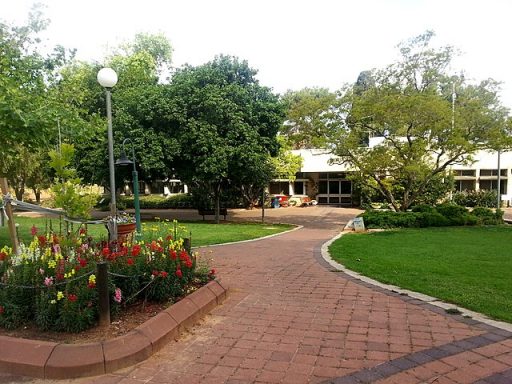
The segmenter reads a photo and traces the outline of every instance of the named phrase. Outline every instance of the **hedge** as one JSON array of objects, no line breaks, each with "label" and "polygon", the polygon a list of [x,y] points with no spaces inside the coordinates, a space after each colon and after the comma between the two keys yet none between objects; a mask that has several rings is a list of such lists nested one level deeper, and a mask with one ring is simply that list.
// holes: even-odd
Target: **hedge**
[{"label": "hedge", "polygon": [[369,210],[362,214],[363,219],[367,228],[406,228],[456,226],[487,225],[494,225],[503,223],[503,211],[494,212],[488,208],[482,207],[476,207],[470,212],[467,208],[454,204],[449,204],[443,204],[436,207],[428,206],[424,205],[415,207],[412,211],[408,212],[378,211]]}]

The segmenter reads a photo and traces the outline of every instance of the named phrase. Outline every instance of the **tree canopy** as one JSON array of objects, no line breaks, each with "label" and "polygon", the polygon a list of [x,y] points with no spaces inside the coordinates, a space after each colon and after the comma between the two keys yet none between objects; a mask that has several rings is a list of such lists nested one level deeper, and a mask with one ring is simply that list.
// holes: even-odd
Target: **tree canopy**
[{"label": "tree canopy", "polygon": [[277,154],[278,146],[276,135],[283,119],[283,110],[278,98],[268,88],[261,86],[255,77],[256,71],[248,66],[248,62],[227,56],[219,56],[209,63],[196,67],[186,66],[176,72],[169,87],[170,97],[175,106],[175,114],[171,126],[179,143],[180,152],[173,163],[180,178],[189,184],[206,186],[213,191],[217,202],[222,188],[247,186],[247,178],[261,188],[270,180],[268,156]]},{"label": "tree canopy", "polygon": [[[424,194],[435,179],[449,170],[452,165],[469,163],[475,150],[490,147],[504,127],[507,111],[500,104],[497,96],[498,84],[490,79],[477,84],[468,84],[462,76],[452,76],[446,72],[455,51],[451,47],[431,48],[432,32],[427,32],[400,45],[401,60],[385,68],[365,73],[364,80],[346,89],[342,99],[342,110],[344,114],[333,136],[332,146],[334,154],[340,156],[341,161],[356,169],[357,179],[361,184],[378,192],[397,210],[406,210]],[[380,141],[377,145],[367,146],[369,139],[378,137]],[[454,89],[456,94],[455,100],[452,94]]]},{"label": "tree canopy", "polygon": [[280,131],[288,140],[291,143],[292,149],[311,148],[322,148],[327,146],[330,131],[336,115],[338,102],[336,94],[324,88],[305,88],[298,91],[289,91],[283,96],[283,100],[286,106],[286,120],[282,126]]}]

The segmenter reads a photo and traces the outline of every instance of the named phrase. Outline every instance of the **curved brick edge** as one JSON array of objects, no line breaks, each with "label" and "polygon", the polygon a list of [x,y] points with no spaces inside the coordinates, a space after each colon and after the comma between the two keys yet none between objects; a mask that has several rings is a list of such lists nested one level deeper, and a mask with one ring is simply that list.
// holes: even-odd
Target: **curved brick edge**
[{"label": "curved brick edge", "polygon": [[64,379],[99,375],[115,371],[142,361],[146,359],[179,335],[183,330],[192,326],[201,318],[224,301],[227,295],[228,288],[224,286],[216,279],[207,284],[126,334],[116,338],[101,342],[82,344],[68,344],[22,339],[4,336],[0,336],[0,372],[49,379]]}]

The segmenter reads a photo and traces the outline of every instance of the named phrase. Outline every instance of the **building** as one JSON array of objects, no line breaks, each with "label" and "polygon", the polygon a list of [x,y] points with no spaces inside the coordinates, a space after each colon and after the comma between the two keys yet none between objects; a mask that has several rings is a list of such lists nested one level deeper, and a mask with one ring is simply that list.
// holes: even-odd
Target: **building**
[{"label": "building", "polygon": [[[347,206],[358,205],[359,201],[355,201],[353,197],[353,184],[347,177],[351,171],[345,164],[333,164],[331,160],[335,157],[326,150],[318,149],[304,149],[291,151],[296,155],[300,155],[303,159],[303,166],[293,182],[286,180],[274,180],[269,187],[270,194],[307,195],[321,204]],[[474,156],[474,162],[469,165],[455,165],[451,167],[455,180],[455,187],[456,191],[471,190],[475,191],[482,190],[496,190],[498,182],[498,153],[488,151],[479,151]],[[505,152],[500,155],[500,192],[503,200],[510,204],[512,197],[512,152]]]}]

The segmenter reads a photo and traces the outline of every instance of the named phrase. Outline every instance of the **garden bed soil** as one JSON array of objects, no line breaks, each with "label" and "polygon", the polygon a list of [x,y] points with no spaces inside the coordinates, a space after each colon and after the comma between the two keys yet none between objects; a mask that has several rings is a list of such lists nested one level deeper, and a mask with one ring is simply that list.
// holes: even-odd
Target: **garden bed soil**
[{"label": "garden bed soil", "polygon": [[7,330],[0,327],[0,336],[5,336],[61,343],[74,344],[89,343],[98,342],[118,337],[127,333],[156,315],[169,306],[167,303],[146,303],[140,302],[129,306],[113,319],[111,319],[111,325],[107,328],[98,326],[78,333],[73,333],[49,331],[42,331],[30,324],[21,328],[12,330]]}]

